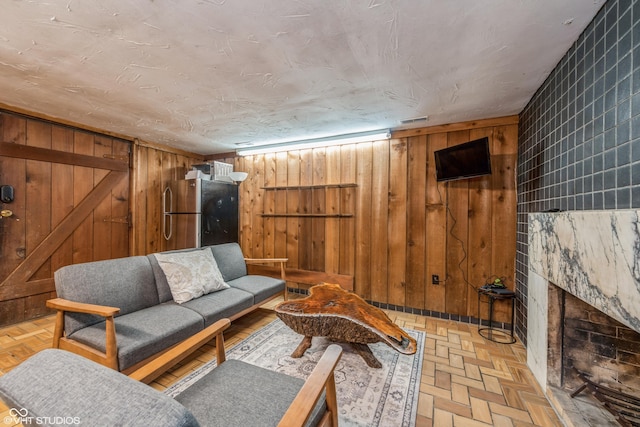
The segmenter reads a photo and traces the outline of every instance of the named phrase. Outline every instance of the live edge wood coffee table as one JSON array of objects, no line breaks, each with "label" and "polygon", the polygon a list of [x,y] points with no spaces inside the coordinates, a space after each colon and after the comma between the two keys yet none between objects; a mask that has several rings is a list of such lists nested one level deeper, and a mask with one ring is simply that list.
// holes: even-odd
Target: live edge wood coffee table
[{"label": "live edge wood coffee table", "polygon": [[301,357],[307,349],[311,347],[312,337],[319,336],[326,337],[334,341],[350,343],[370,367],[381,368],[381,364],[375,357],[367,345],[372,343],[383,342],[399,352],[405,354],[415,354],[417,347],[416,341],[403,330],[393,323],[389,317],[381,310],[368,304],[360,297],[344,290],[338,284],[322,284],[310,287],[310,295],[303,299],[281,302],[275,308],[276,315],[294,331],[304,336],[301,342],[290,357],[297,358]]}]

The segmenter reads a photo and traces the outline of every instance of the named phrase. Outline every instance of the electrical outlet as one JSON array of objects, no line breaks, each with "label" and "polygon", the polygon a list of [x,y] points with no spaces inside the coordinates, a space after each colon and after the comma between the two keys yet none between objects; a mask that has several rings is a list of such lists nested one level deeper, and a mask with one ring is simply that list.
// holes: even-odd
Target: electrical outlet
[{"label": "electrical outlet", "polygon": [[432,276],[432,284],[436,285],[440,284],[440,282],[439,275],[435,274],[433,275]]}]

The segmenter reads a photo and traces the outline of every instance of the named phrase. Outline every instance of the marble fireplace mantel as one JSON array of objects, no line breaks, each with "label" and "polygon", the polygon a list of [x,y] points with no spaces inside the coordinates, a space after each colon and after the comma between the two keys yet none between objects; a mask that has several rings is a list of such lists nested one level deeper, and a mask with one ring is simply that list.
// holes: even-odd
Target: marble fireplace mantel
[{"label": "marble fireplace mantel", "polygon": [[557,286],[570,293],[632,329],[640,332],[640,210],[572,211],[553,213],[529,213],[528,248],[527,343],[527,363],[541,386],[546,390],[549,377],[555,375],[553,370],[549,373],[548,358],[553,350],[549,346],[549,328],[554,326],[550,311],[550,304],[557,304],[549,295],[549,286]]},{"label": "marble fireplace mantel", "polygon": [[618,210],[614,211],[573,211],[553,213],[537,213],[529,214],[528,248],[529,272],[541,277],[579,298],[630,328],[640,332],[640,210]]}]

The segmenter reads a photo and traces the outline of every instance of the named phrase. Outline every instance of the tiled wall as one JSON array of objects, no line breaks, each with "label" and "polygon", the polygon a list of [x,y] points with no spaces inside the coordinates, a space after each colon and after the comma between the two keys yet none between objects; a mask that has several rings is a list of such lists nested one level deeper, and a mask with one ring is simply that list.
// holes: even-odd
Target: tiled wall
[{"label": "tiled wall", "polygon": [[519,136],[516,284],[518,296],[516,320],[516,332],[526,345],[527,310],[527,213],[553,209],[568,210],[602,210],[640,208],[640,0],[609,0],[552,72],[520,115]]}]

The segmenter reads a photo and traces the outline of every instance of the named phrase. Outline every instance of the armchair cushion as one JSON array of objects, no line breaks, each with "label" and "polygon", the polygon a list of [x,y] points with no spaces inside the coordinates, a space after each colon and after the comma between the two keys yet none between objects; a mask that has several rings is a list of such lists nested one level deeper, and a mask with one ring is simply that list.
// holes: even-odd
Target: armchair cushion
[{"label": "armchair cushion", "polygon": [[42,424],[57,424],[53,417],[59,417],[72,423],[89,426],[126,425],[166,426],[187,427],[199,425],[194,416],[184,407],[169,397],[146,385],[131,379],[122,374],[76,355],[62,350],[48,349],[40,352],[0,378],[0,397],[10,408],[14,408],[27,417],[38,417],[42,417]]},{"label": "armchair cushion", "polygon": [[[189,409],[198,420],[207,420],[207,426],[218,427],[271,426],[277,425],[303,385],[303,380],[268,370],[236,360],[227,360],[180,394],[174,398]],[[317,425],[326,407],[325,400],[321,397],[306,425]]]}]

